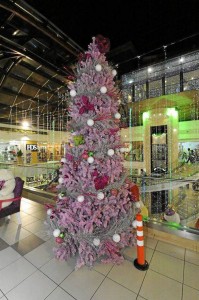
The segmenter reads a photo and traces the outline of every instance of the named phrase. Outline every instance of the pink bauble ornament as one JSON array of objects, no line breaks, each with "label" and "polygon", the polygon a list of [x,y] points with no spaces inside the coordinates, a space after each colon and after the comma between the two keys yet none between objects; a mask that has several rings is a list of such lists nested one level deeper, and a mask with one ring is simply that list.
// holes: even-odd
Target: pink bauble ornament
[{"label": "pink bauble ornament", "polygon": [[83,153],[82,156],[83,159],[88,159],[89,156],[87,155],[89,154]]},{"label": "pink bauble ornament", "polygon": [[55,241],[57,241],[55,242],[59,244],[63,243],[63,239],[60,237],[56,237]]}]

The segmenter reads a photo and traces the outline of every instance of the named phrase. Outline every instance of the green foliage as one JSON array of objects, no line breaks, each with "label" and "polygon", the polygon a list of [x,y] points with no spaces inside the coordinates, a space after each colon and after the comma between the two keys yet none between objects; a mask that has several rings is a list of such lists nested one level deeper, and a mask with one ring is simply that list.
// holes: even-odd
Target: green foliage
[{"label": "green foliage", "polygon": [[21,150],[21,149],[17,151],[17,157],[19,157],[23,156],[23,152]]}]

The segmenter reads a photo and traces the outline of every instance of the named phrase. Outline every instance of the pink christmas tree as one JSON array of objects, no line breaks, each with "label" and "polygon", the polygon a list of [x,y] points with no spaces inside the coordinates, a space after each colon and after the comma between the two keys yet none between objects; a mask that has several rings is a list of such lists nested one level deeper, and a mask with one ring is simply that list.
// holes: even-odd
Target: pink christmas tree
[{"label": "pink christmas tree", "polygon": [[77,77],[75,82],[69,85],[71,100],[69,111],[71,118],[70,124],[71,136],[70,145],[66,146],[66,156],[62,158],[58,186],[59,192],[56,207],[48,209],[47,213],[50,219],[51,226],[57,245],[55,252],[56,257],[63,260],[67,260],[72,256],[77,256],[77,269],[83,265],[92,266],[95,261],[119,263],[123,261],[123,257],[121,253],[121,248],[134,244],[135,238],[132,232],[132,222],[134,218],[132,208],[131,196],[129,192],[129,183],[123,169],[122,158],[119,150],[121,146],[118,122],[120,118],[118,110],[119,91],[115,85],[114,78],[117,73],[107,62],[105,55],[109,48],[109,40],[99,36],[94,38],[87,51],[80,57],[77,67]]}]

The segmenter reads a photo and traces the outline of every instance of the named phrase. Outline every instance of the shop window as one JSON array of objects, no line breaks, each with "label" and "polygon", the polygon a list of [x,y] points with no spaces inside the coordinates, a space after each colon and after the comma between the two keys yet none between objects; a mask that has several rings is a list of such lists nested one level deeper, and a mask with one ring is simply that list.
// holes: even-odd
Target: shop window
[{"label": "shop window", "polygon": [[174,76],[168,77],[166,77],[165,80],[165,93],[168,94],[172,94],[179,93],[180,91],[180,76],[179,74]]}]

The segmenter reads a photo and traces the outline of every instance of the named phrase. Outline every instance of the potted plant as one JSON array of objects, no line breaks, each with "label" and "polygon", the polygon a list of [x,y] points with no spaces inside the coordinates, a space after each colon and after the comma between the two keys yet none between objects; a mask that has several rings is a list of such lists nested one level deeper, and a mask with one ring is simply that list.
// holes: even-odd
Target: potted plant
[{"label": "potted plant", "polygon": [[22,164],[23,162],[22,157],[23,155],[23,151],[22,153],[21,149],[17,151],[17,162],[18,164]]}]

